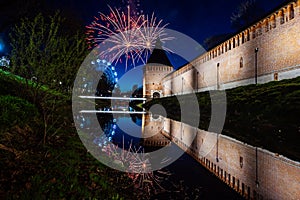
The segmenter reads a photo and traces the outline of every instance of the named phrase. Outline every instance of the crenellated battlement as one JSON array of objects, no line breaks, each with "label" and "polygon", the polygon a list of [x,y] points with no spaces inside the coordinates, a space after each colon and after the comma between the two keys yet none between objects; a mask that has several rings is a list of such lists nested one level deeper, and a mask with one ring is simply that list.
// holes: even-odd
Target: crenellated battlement
[{"label": "crenellated battlement", "polygon": [[283,24],[292,20],[296,17],[299,17],[300,13],[300,0],[295,1],[297,2],[291,2],[285,6],[276,11],[269,15],[265,18],[257,22],[251,26],[239,33],[202,55],[193,62],[193,64],[199,64],[204,63],[219,56],[224,53],[225,53],[250,41],[264,34],[268,34],[268,32]]},{"label": "crenellated battlement", "polygon": [[300,0],[296,0],[288,3],[277,10],[238,33],[197,58],[179,69],[169,74],[162,79],[162,83],[164,86],[164,96],[211,90],[232,88],[244,85],[262,83],[296,77],[300,75],[300,42],[299,38],[300,34]]}]

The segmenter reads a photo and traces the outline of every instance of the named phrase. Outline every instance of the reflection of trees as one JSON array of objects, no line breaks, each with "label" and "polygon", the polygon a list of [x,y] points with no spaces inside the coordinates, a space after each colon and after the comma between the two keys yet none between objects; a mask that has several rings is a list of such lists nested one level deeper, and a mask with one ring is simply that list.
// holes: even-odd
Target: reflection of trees
[{"label": "reflection of trees", "polygon": [[142,115],[140,114],[130,114],[132,121],[136,124],[140,126],[142,126]]},{"label": "reflection of trees", "polygon": [[112,114],[97,114],[97,118],[101,128],[102,128],[103,131],[105,129],[107,131],[109,127],[113,124],[114,121],[113,116]]},{"label": "reflection of trees", "polygon": [[[143,87],[139,87],[136,85],[134,85],[132,89],[132,93],[131,97],[138,98],[142,98],[143,96]],[[140,100],[134,100],[129,102],[129,106],[137,111],[141,111],[144,110],[136,105],[140,104],[144,102]]]},{"label": "reflection of trees", "polygon": [[97,145],[106,145],[107,140],[108,141],[113,142],[113,136],[115,135],[115,131],[117,126],[116,125],[116,119],[114,119],[112,114],[97,114],[97,118],[101,128],[104,134],[101,134],[100,137],[96,138],[95,137],[94,143],[97,143]]}]

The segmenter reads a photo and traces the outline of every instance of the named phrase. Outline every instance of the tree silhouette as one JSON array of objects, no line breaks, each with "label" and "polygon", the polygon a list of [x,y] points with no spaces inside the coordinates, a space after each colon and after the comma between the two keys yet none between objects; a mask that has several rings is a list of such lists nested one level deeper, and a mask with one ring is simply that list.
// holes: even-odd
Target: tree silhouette
[{"label": "tree silhouette", "polygon": [[25,78],[26,81],[32,79],[35,81],[35,93],[39,90],[42,85],[46,85],[52,88],[60,90],[65,89],[72,86],[75,78],[76,72],[83,60],[86,54],[86,45],[84,39],[84,34],[76,33],[72,35],[65,34],[62,25],[64,20],[57,12],[54,16],[46,17],[39,13],[34,19],[24,18],[21,23],[14,26],[10,34],[10,39],[12,51],[11,52],[12,72]]},{"label": "tree silhouette", "polygon": [[243,0],[245,1],[241,2],[239,6],[237,7],[236,11],[233,12],[230,19],[232,28],[238,31],[250,25],[262,17],[265,13],[265,11],[262,6],[260,1],[254,0]]}]

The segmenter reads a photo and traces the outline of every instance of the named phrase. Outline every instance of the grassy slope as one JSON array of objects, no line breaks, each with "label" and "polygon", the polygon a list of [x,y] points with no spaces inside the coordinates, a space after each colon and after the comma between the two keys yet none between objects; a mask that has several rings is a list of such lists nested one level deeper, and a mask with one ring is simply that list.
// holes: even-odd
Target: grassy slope
[{"label": "grassy slope", "polygon": [[[63,198],[72,199],[95,198],[100,199],[122,199],[120,193],[124,198],[131,193],[131,186],[126,175],[106,167],[99,162],[90,155],[82,144],[73,125],[71,106],[67,97],[60,95],[60,100],[57,104],[57,108],[50,114],[59,119],[59,123],[53,124],[53,128],[47,136],[47,142],[43,145],[43,123],[40,114],[32,115],[37,109],[30,106],[27,107],[35,110],[26,112],[26,123],[14,123],[10,126],[2,127],[0,131],[0,199],[59,199]],[[22,88],[22,80],[17,77],[1,71],[0,76],[0,95],[8,95],[21,97],[25,94],[19,90]],[[30,102],[30,98],[26,97]]]},{"label": "grassy slope", "polygon": [[[284,155],[292,159],[300,160],[300,148],[299,144],[300,138],[300,76],[298,78],[276,82],[271,82],[266,84],[245,86],[232,89],[226,90],[227,102],[227,113],[224,128],[222,134],[226,134],[239,140],[255,146],[259,146]],[[166,109],[169,117],[180,121],[180,114],[179,104],[175,96],[167,98],[157,99],[149,102],[144,106],[149,109],[152,105],[157,103],[163,105]],[[198,100],[201,112],[201,118],[199,128],[203,129],[207,129],[210,120],[211,104],[208,91],[201,93],[197,93]],[[184,104],[189,105],[189,95],[185,95]],[[193,119],[192,112],[188,118]],[[188,123],[190,119],[182,119]]]}]

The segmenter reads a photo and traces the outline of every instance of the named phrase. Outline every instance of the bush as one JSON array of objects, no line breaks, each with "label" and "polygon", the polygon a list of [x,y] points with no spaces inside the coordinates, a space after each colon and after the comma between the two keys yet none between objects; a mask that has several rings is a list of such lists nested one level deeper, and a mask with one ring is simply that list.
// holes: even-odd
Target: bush
[{"label": "bush", "polygon": [[33,121],[36,116],[38,115],[38,111],[36,107],[32,104],[25,100],[21,98],[8,95],[3,95],[5,96],[0,96],[0,130],[2,131],[12,127],[18,124],[20,126],[27,124]]}]

